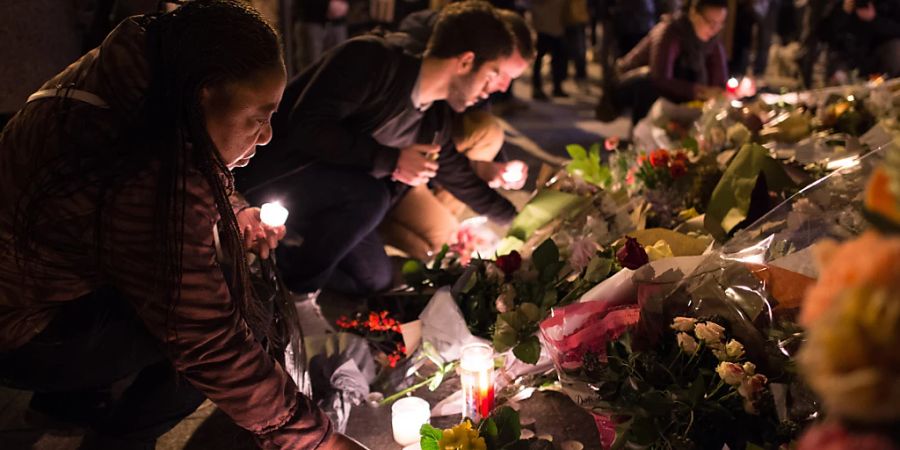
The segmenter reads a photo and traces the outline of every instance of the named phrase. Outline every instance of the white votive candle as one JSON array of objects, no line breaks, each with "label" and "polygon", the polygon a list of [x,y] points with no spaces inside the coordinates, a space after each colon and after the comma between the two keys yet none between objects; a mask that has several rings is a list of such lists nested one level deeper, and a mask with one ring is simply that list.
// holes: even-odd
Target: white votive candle
[{"label": "white votive candle", "polygon": [[261,206],[260,215],[262,222],[271,227],[276,227],[284,225],[289,214],[288,210],[283,207],[280,202],[274,202],[266,203]]},{"label": "white votive candle", "polygon": [[415,443],[420,440],[420,430],[423,424],[429,423],[431,410],[427,401],[417,397],[406,397],[395,402],[392,406],[392,426],[394,439],[400,446],[407,446]]}]

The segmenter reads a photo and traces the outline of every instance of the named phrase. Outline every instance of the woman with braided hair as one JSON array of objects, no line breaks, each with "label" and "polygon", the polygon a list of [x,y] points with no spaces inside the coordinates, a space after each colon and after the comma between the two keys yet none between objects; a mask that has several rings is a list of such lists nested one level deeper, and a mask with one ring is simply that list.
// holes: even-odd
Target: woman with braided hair
[{"label": "woman with braided hair", "polygon": [[[136,16],[123,21],[100,45],[46,83],[9,122],[0,136],[0,383],[35,392],[30,410],[58,420],[78,422],[90,430],[86,443],[101,448],[153,448],[156,440],[208,397],[239,425],[253,433],[261,448],[361,448],[333,430],[328,418],[302,393],[274,355],[299,334],[254,298],[245,250],[253,249],[264,258],[284,232],[260,224],[258,210],[236,200],[230,169],[247,164],[258,146],[271,140],[270,120],[285,87],[285,73],[277,34],[257,13],[237,0],[197,0],[163,16]],[[220,267],[216,247],[227,256]]]}]

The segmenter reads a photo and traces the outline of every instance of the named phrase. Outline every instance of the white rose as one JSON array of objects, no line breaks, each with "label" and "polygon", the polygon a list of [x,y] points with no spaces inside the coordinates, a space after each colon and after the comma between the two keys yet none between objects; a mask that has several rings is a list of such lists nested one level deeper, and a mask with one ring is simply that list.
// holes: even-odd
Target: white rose
[{"label": "white rose", "polygon": [[739,342],[733,339],[726,344],[725,349],[725,353],[728,359],[732,360],[736,360],[744,355],[744,346]]},{"label": "white rose", "polygon": [[721,326],[713,322],[704,322],[696,325],[694,330],[697,337],[712,348],[720,348],[724,337],[724,328]]},{"label": "white rose", "polygon": [[691,336],[683,332],[679,332],[676,336],[677,345],[686,353],[692,355],[696,353],[699,347],[698,342]]},{"label": "white rose", "polygon": [[696,323],[696,319],[692,318],[684,317],[681,316],[674,318],[672,325],[670,327],[674,330],[678,331],[685,332],[693,331]]},{"label": "white rose", "polygon": [[716,368],[716,372],[725,383],[734,386],[742,384],[745,377],[745,373],[743,369],[740,365],[731,362],[723,361]]}]

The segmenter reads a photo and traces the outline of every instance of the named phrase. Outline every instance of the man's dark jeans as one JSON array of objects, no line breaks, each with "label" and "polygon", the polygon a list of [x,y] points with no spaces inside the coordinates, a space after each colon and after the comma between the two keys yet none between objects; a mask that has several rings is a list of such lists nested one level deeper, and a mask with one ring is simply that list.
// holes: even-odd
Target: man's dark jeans
[{"label": "man's dark jeans", "polygon": [[393,276],[391,261],[384,252],[383,243],[376,230],[397,197],[397,184],[385,179],[376,179],[362,169],[314,163],[295,173],[255,188],[245,189],[244,195],[255,205],[279,199],[290,212],[287,222],[288,236],[279,246],[276,253],[279,266],[286,284],[292,290],[299,293],[313,292],[325,286],[347,294],[367,294],[390,288]]},{"label": "man's dark jeans", "polygon": [[30,407],[57,420],[76,422],[92,429],[97,435],[91,437],[99,448],[139,449],[153,449],[157,438],[169,430],[198,407],[206,398],[176,372],[161,350],[159,342],[151,336],[128,302],[111,290],[100,290],[63,306],[59,314],[44,330],[23,346],[10,352],[0,353],[0,382],[15,388],[35,391]]}]

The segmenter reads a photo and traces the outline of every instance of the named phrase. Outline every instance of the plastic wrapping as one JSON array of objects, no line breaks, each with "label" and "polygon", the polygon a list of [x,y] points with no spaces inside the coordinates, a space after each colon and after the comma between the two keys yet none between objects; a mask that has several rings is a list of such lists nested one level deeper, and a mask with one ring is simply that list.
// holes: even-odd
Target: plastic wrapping
[{"label": "plastic wrapping", "polygon": [[869,226],[863,215],[863,198],[865,185],[873,171],[882,161],[889,145],[879,148],[859,158],[808,186],[779,205],[745,229],[737,233],[722,249],[722,253],[729,259],[759,264],[768,263],[814,277],[817,273],[809,253],[811,245],[821,239],[828,238],[842,241],[862,233]]}]

